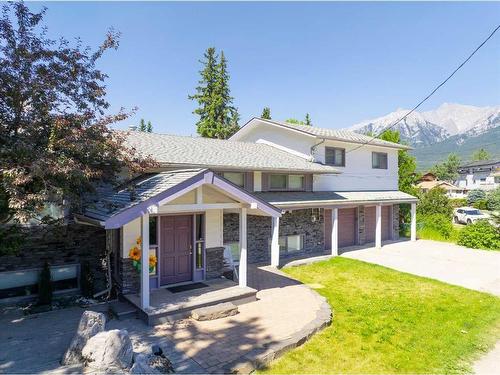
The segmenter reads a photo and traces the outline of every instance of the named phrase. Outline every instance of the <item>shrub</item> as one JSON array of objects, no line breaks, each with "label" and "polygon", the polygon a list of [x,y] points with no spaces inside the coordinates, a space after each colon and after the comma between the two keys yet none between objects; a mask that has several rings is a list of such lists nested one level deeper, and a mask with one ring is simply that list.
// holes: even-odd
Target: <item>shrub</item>
[{"label": "shrub", "polygon": [[38,305],[50,305],[52,302],[52,291],[51,274],[49,264],[45,262],[42,270],[39,275],[38,294]]},{"label": "shrub", "polygon": [[490,249],[495,250],[500,250],[500,230],[485,220],[481,220],[473,224],[470,224],[459,232],[457,244],[472,248]]},{"label": "shrub", "polygon": [[488,208],[488,203],[486,199],[481,199],[479,200],[478,200],[473,203],[473,207],[482,210],[487,210]]},{"label": "shrub", "polygon": [[500,187],[499,187],[494,190],[488,193],[486,198],[487,204],[487,209],[491,210],[492,211],[500,211]]},{"label": "shrub", "polygon": [[434,188],[429,191],[420,195],[420,201],[417,207],[417,211],[420,215],[425,216],[436,214],[441,214],[446,216],[450,218],[452,217],[453,209],[444,189],[440,188]]},{"label": "shrub", "polygon": [[485,191],[478,189],[474,189],[476,190],[473,190],[468,193],[467,200],[468,204],[471,205],[477,201],[479,200],[483,200],[486,198],[486,194]]},{"label": "shrub", "polygon": [[451,200],[450,198],[450,203],[452,207],[452,208],[456,208],[466,206],[467,204],[467,199],[465,198],[452,198]]},{"label": "shrub", "polygon": [[87,298],[92,298],[94,293],[94,278],[91,270],[89,261],[84,261],[81,266],[80,277],[80,286],[82,295]]},{"label": "shrub", "polygon": [[418,219],[422,224],[423,228],[421,228],[427,232],[436,232],[445,239],[449,239],[452,235],[454,230],[453,224],[448,216],[441,214],[432,214],[430,215],[423,215]]}]

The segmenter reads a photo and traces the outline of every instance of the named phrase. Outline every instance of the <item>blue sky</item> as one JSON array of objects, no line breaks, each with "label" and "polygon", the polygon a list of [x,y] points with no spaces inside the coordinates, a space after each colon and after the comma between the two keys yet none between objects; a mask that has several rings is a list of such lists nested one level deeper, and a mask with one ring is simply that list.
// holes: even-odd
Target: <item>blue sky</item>
[{"label": "blue sky", "polygon": [[[96,47],[111,26],[122,33],[120,48],[107,54],[98,67],[109,74],[108,97],[113,109],[139,107],[138,114],[118,126],[124,127],[143,118],[151,120],[157,132],[194,135],[196,118],[192,113],[196,105],[186,97],[193,92],[198,80],[199,60],[207,47],[212,46],[223,50],[229,62],[232,92],[243,123],[254,116],[259,116],[264,106],[270,106],[273,118],[280,120],[292,117],[302,119],[308,111],[315,126],[337,128],[346,127],[366,119],[384,115],[398,108],[411,108],[453,70],[493,29],[500,20],[500,3],[283,3],[241,3],[93,2],[71,3],[49,2],[46,22],[51,36],[81,37],[86,44]],[[444,102],[450,102],[483,106],[500,104],[500,32],[443,88],[422,109],[432,109]],[[42,3],[28,3],[32,9],[39,9]]]}]

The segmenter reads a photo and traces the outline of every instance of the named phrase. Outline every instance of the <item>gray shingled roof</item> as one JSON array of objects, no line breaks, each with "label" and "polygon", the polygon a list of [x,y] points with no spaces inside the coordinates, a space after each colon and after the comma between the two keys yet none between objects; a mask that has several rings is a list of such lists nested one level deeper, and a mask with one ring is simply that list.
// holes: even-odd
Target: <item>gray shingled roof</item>
[{"label": "gray shingled roof", "polygon": [[113,216],[153,197],[160,193],[181,183],[205,171],[207,169],[185,169],[158,173],[151,175],[146,175],[134,181],[134,198],[132,201],[130,191],[126,186],[116,191],[108,191],[101,196],[97,197],[96,202],[87,205],[84,215],[95,220],[104,221]]},{"label": "gray shingled roof", "polygon": [[126,137],[126,144],[134,148],[143,155],[152,155],[162,166],[169,165],[176,167],[203,167],[219,169],[226,169],[273,171],[289,171],[318,173],[340,173],[333,167],[307,161],[303,158],[264,144],[213,139],[142,132],[138,131],[128,131]]},{"label": "gray shingled roof", "polygon": [[371,145],[381,146],[402,149],[411,149],[410,146],[394,143],[379,139],[373,139],[373,137],[347,130],[337,129],[321,128],[314,126],[303,125],[287,123],[287,122],[257,118],[255,119],[268,122],[291,129],[298,130],[307,134],[326,139],[362,144],[367,142]]},{"label": "gray shingled roof", "polygon": [[412,202],[417,200],[416,197],[400,191],[359,191],[343,192],[321,191],[315,192],[268,192],[254,193],[260,198],[277,207],[285,207],[297,205],[312,206],[324,205],[329,204],[333,205],[350,204],[358,204],[366,202],[398,202],[405,201]]},{"label": "gray shingled roof", "polygon": [[496,164],[500,164],[500,159],[492,159],[490,160],[470,161],[459,166],[459,168],[467,168],[474,167],[487,166],[491,166]]}]

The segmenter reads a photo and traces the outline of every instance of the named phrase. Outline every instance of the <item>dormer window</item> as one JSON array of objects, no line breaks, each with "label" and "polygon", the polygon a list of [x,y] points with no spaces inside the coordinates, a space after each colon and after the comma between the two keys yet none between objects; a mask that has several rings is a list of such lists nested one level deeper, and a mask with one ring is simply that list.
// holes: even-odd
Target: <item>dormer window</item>
[{"label": "dormer window", "polygon": [[341,148],[331,147],[325,147],[325,164],[328,165],[344,167],[345,165],[345,149]]},{"label": "dormer window", "polygon": [[297,175],[275,174],[271,174],[269,178],[269,186],[270,190],[279,191],[305,191],[305,175]]},{"label": "dormer window", "polygon": [[388,158],[387,153],[377,152],[372,152],[372,168],[375,169],[388,169]]}]

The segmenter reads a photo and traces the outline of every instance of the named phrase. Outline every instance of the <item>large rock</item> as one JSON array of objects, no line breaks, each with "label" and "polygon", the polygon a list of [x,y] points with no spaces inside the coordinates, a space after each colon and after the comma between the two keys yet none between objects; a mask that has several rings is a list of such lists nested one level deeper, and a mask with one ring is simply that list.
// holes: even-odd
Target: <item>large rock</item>
[{"label": "large rock", "polygon": [[136,374],[164,374],[173,373],[174,371],[173,367],[170,361],[162,355],[146,354],[136,354],[134,358],[134,363],[129,373]]},{"label": "large rock", "polygon": [[127,369],[131,367],[133,358],[133,346],[127,331],[125,330],[109,330],[111,331],[101,332],[89,339],[82,351],[82,355],[88,368],[101,372],[108,372],[115,369]]},{"label": "large rock", "polygon": [[229,316],[237,315],[238,311],[238,307],[231,302],[227,302],[211,306],[203,307],[193,310],[191,316],[194,319],[200,321],[209,320],[213,320]]},{"label": "large rock", "polygon": [[89,339],[99,333],[104,331],[106,322],[106,316],[102,313],[91,311],[84,311],[80,320],[77,331],[61,362],[62,365],[71,365],[83,363],[82,350]]}]

